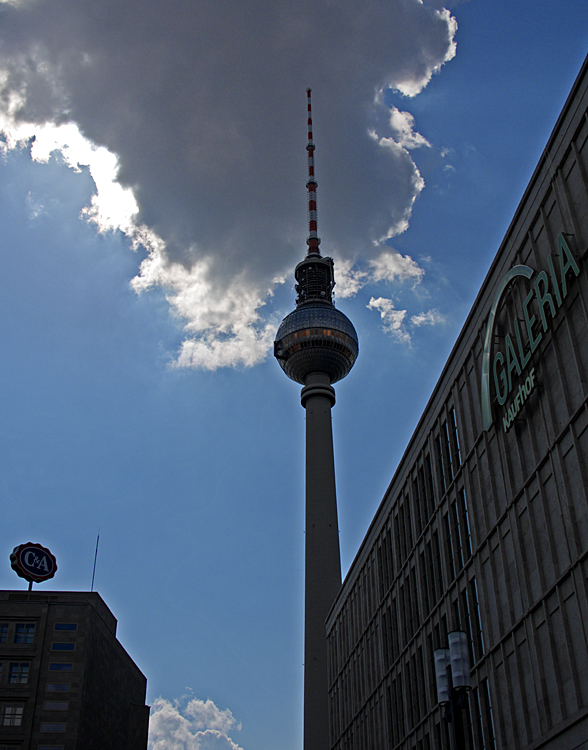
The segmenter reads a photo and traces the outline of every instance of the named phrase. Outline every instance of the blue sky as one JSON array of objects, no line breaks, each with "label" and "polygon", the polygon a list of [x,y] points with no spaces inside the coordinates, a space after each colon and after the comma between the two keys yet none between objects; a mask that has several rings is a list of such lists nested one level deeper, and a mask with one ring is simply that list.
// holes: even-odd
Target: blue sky
[{"label": "blue sky", "polygon": [[336,258],[337,304],[354,322],[360,338],[360,358],[348,378],[336,386],[338,402],[333,411],[343,571],[349,567],[431,392],[588,50],[586,3],[573,0],[540,3],[456,2],[444,13],[441,4],[376,2],[361,14],[351,6],[301,3],[297,10],[259,0],[248,14],[239,4],[200,3],[200,17],[192,22],[189,4],[173,0],[173,12],[162,13],[160,1],[78,4],[63,0],[16,0],[0,3],[0,115],[6,146],[0,166],[1,271],[0,446],[5,566],[0,567],[1,588],[25,587],[9,568],[11,548],[28,540],[48,546],[60,565],[48,590],[89,590],[97,531],[101,537],[95,585],[119,621],[119,638],[148,678],[148,701],[156,707],[152,750],[293,750],[301,746],[304,426],[298,387],[286,378],[271,355],[272,331],[294,304],[292,270],[305,248],[306,86],[312,85],[321,249]]}]

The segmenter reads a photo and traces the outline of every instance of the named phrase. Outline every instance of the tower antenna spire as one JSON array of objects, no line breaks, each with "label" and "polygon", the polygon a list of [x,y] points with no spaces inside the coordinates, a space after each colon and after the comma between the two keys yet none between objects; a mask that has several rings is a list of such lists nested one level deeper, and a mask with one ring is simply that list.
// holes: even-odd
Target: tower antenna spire
[{"label": "tower antenna spire", "polygon": [[316,192],[318,184],[315,176],[314,163],[314,155],[315,145],[313,140],[313,136],[311,96],[311,89],[307,87],[308,134],[308,141],[306,147],[308,155],[308,173],[307,190],[309,229],[309,235],[307,241],[308,248],[307,255],[314,254],[320,255],[319,247],[320,241],[317,230],[317,196]]}]

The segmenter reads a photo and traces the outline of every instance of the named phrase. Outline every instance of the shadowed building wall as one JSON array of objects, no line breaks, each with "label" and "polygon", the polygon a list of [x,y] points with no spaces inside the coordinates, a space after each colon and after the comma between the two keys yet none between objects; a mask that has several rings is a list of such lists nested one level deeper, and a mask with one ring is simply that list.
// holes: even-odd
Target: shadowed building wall
[{"label": "shadowed building wall", "polygon": [[108,747],[123,750],[147,750],[149,707],[145,705],[146,679],[116,638],[116,620],[98,593],[1,591],[0,599],[0,745],[17,748],[33,748],[50,747],[56,750],[103,750]]},{"label": "shadowed building wall", "polygon": [[466,714],[466,745],[477,750],[578,750],[588,746],[588,268],[588,66],[585,62],[470,314],[329,615],[328,632],[331,747],[335,750],[397,749],[438,750],[450,746],[435,690],[433,649],[446,646],[448,630],[463,629],[468,636],[473,685]]}]

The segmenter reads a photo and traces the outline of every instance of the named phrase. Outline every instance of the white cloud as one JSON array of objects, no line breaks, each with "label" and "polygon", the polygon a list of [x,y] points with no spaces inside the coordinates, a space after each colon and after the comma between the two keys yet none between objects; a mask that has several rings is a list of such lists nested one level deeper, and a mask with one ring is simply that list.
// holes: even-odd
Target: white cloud
[{"label": "white cloud", "polygon": [[387,281],[398,281],[402,282],[411,281],[415,283],[420,283],[424,275],[424,271],[409,255],[405,256],[393,250],[384,250],[380,256],[369,262],[372,269],[372,278],[374,282]]},{"label": "white cloud", "polygon": [[420,93],[430,80],[433,74],[438,72],[442,64],[452,59],[456,53],[456,45],[454,38],[457,28],[457,22],[446,8],[441,8],[435,11],[440,22],[447,25],[447,47],[444,53],[444,58],[442,62],[436,63],[430,60],[422,62],[422,65],[414,71],[406,70],[399,74],[390,82],[390,86],[398,91],[408,97],[413,97]]},{"label": "white cloud", "polygon": [[408,112],[398,110],[395,106],[391,107],[390,121],[390,125],[395,134],[395,140],[398,145],[408,150],[423,147],[430,147],[431,145],[422,135],[414,131],[414,116]]},{"label": "white cloud", "polygon": [[[271,347],[273,321],[267,304],[277,283],[288,275],[305,251],[305,88],[313,86],[321,235],[326,256],[333,247],[343,262],[337,292],[342,297],[356,294],[368,279],[421,280],[408,258],[387,267],[377,243],[405,231],[424,182],[409,151],[429,144],[415,129],[412,114],[383,106],[381,92],[390,87],[412,96],[423,89],[435,71],[454,56],[456,22],[447,11],[412,0],[401,3],[335,4],[327,0],[260,0],[253,14],[243,1],[126,0],[116,4],[106,0],[72,4],[69,0],[4,0],[0,44],[0,122],[5,150],[32,143],[31,157],[45,162],[55,150],[74,171],[86,165],[97,187],[82,215],[101,231],[120,230],[148,252],[132,285],[137,292],[159,287],[165,290],[173,313],[186,327],[177,365],[211,368],[236,364],[250,366],[264,358]],[[328,211],[322,211],[321,195],[328,196]]]},{"label": "white cloud", "polygon": [[243,750],[229,737],[229,733],[241,730],[241,724],[237,722],[229,709],[220,709],[210,700],[203,701],[195,698],[170,701],[160,697],[153,702],[149,724],[149,737],[148,750]]},{"label": "white cloud", "polygon": [[47,213],[47,212],[43,204],[36,201],[33,194],[29,191],[26,199],[26,203],[28,215],[31,220],[34,220]]},{"label": "white cloud", "polygon": [[397,340],[403,343],[410,343],[411,339],[410,335],[403,326],[407,314],[407,310],[396,310],[392,300],[380,297],[376,299],[372,297],[367,305],[368,309],[376,310],[380,315],[383,322],[382,330],[387,333]]},{"label": "white cloud", "polygon": [[405,256],[390,248],[385,248],[379,256],[369,261],[367,267],[360,267],[349,260],[337,259],[335,264],[336,294],[337,298],[347,298],[356,296],[359,291],[368,284],[377,284],[381,282],[402,283],[412,282],[414,286],[421,283],[425,273],[423,268],[409,256]]},{"label": "white cloud", "polygon": [[370,280],[370,275],[367,271],[359,269],[351,260],[341,259],[337,259],[335,266],[335,281],[336,279],[335,293],[337,298],[347,298],[354,297],[365,285]]},{"label": "white cloud", "polygon": [[413,316],[409,319],[412,326],[418,327],[425,325],[437,325],[447,323],[447,318],[434,308],[430,310]]}]

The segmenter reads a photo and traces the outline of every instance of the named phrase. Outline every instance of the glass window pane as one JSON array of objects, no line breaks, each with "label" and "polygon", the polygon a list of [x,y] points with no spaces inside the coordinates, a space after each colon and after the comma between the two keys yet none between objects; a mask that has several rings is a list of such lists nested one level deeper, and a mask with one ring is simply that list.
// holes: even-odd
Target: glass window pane
[{"label": "glass window pane", "polygon": [[3,707],[2,718],[2,722],[3,726],[22,726],[23,706],[8,705]]},{"label": "glass window pane", "polygon": [[14,643],[29,644],[34,642],[35,623],[17,623],[15,626],[14,639]]},{"label": "glass window pane", "polygon": [[66,727],[65,723],[50,722],[41,723],[41,732],[65,732]]},{"label": "glass window pane", "polygon": [[49,683],[46,688],[47,692],[66,692],[70,691],[71,686],[67,683]]},{"label": "glass window pane", "polygon": [[25,684],[28,682],[29,670],[29,663],[9,663],[9,675],[8,682],[11,684]]},{"label": "glass window pane", "polygon": [[62,643],[54,642],[52,645],[52,651],[72,651],[76,648],[74,643]]},{"label": "glass window pane", "polygon": [[78,627],[76,623],[56,623],[54,627],[55,630],[70,631],[76,631]]},{"label": "glass window pane", "polygon": [[49,667],[50,671],[72,671],[73,667],[73,663],[50,663]]}]

